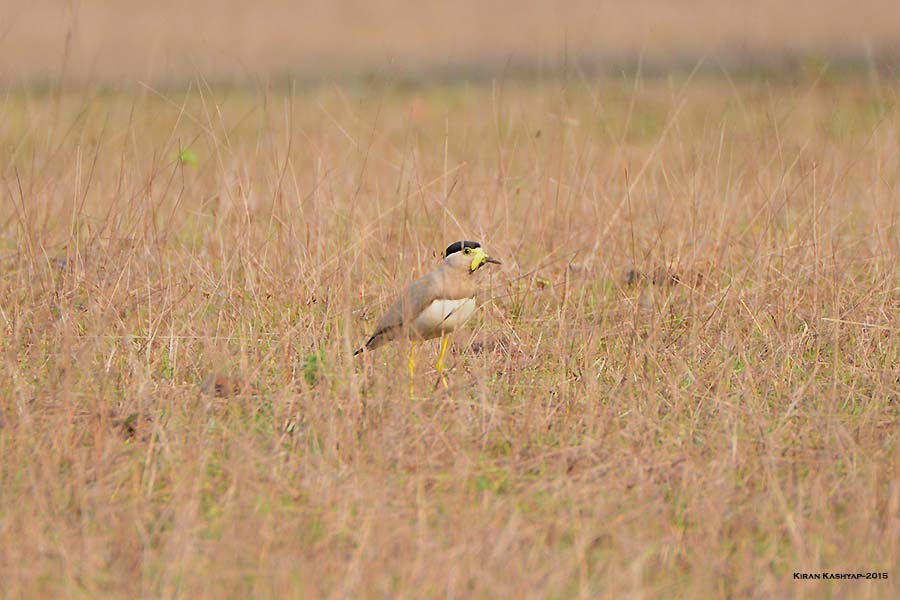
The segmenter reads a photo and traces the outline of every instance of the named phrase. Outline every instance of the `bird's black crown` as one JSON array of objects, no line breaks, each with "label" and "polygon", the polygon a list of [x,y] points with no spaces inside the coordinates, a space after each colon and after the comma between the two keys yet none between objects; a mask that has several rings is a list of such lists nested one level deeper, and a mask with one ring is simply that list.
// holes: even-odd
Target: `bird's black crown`
[{"label": "bird's black crown", "polygon": [[465,248],[480,248],[481,244],[477,242],[471,241],[457,241],[446,248],[444,255],[445,258],[451,254],[462,251]]}]

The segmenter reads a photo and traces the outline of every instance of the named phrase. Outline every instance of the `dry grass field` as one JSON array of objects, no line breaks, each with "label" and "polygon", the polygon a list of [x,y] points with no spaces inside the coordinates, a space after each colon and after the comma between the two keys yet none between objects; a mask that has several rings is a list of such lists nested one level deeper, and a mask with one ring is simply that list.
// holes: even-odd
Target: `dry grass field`
[{"label": "dry grass field", "polygon": [[[0,579],[3,597],[477,597],[893,597],[900,577],[900,321],[900,90],[894,81],[810,76],[789,81],[697,77],[566,79],[418,88],[379,83],[272,90],[250,88],[112,92],[10,90],[0,102],[0,373]],[[485,276],[481,308],[453,343],[449,390],[435,389],[436,342],[423,345],[412,398],[406,382],[406,344],[390,345],[363,359],[351,357],[399,286],[434,266],[443,247],[461,237],[479,240],[505,264]],[[795,581],[793,572],[888,572],[887,581]]]},{"label": "dry grass field", "polygon": [[[900,99],[897,0],[595,1],[234,0],[181,2],[6,0],[0,10],[0,592],[2,598],[340,598],[897,597],[900,559]],[[437,264],[442,248],[460,238],[480,240],[504,265],[485,273],[480,311],[453,340],[448,391],[436,385],[437,342],[422,345],[410,395],[404,343],[352,358],[399,287]],[[887,580],[800,581],[794,573],[887,573]]]}]

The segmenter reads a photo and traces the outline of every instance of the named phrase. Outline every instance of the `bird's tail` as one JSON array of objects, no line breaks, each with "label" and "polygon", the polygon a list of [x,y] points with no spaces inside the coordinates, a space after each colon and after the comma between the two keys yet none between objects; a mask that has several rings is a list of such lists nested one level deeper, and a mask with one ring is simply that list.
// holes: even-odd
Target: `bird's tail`
[{"label": "bird's tail", "polygon": [[367,350],[373,350],[383,344],[383,331],[379,330],[368,339],[364,345],[354,352],[354,357],[362,353]]},{"label": "bird's tail", "polygon": [[375,337],[374,335],[367,340],[365,344],[354,352],[352,356],[356,356],[367,350],[372,348],[372,344]]}]

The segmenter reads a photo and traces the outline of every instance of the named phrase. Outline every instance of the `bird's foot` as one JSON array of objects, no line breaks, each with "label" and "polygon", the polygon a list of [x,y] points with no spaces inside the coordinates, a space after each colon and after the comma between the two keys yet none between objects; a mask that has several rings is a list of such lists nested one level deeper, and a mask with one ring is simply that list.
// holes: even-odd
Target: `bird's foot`
[{"label": "bird's foot", "polygon": [[444,390],[449,390],[448,380],[444,374],[443,370],[440,371],[438,371],[438,376],[435,382],[434,386],[433,391],[437,391],[439,387],[443,387]]}]

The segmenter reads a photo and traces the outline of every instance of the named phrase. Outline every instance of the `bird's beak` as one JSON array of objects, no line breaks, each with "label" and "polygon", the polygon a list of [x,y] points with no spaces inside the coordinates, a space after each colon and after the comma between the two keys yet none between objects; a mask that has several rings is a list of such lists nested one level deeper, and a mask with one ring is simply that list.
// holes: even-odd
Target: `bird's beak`
[{"label": "bird's beak", "polygon": [[475,248],[473,251],[474,257],[471,264],[471,271],[473,272],[477,270],[482,266],[487,263],[492,263],[499,264],[501,262],[488,256],[485,253],[481,248]]}]

